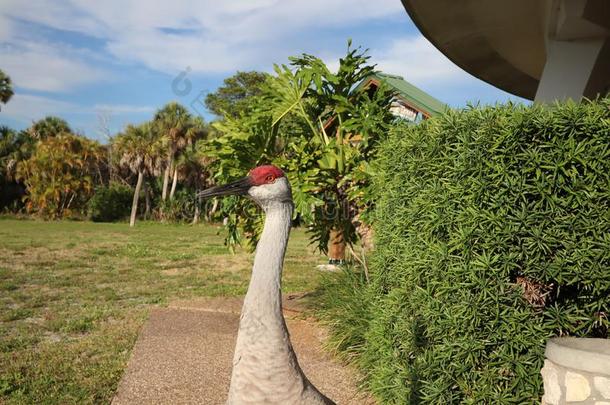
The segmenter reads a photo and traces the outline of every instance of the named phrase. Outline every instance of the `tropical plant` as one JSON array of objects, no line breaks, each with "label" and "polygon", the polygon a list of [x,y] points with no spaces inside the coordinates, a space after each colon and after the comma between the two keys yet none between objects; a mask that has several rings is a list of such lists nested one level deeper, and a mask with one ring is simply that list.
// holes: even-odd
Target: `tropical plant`
[{"label": "tropical plant", "polygon": [[[215,182],[226,182],[243,175],[243,173],[258,165],[273,161],[274,157],[279,156],[284,150],[282,142],[278,141],[278,129],[272,127],[272,117],[268,112],[259,109],[254,113],[237,118],[226,117],[223,121],[213,122],[213,128],[221,135],[211,139],[202,145],[202,152],[213,159],[211,166]],[[231,197],[222,198],[219,215],[223,215],[227,219],[226,226],[227,233],[225,242],[231,247],[244,241],[244,234],[248,236],[245,241],[253,249],[260,226],[258,210],[249,200]],[[259,105],[266,105],[261,98],[255,97],[252,101]]]},{"label": "tropical plant", "polygon": [[129,169],[133,174],[137,175],[137,180],[133,196],[130,219],[130,226],[134,226],[137,213],[138,201],[145,175],[155,175],[161,166],[162,162],[162,152],[166,146],[164,138],[158,136],[154,129],[152,124],[147,122],[138,126],[128,125],[124,132],[116,136],[113,140],[113,148],[117,153],[119,157],[119,164],[124,167]]},{"label": "tropical plant", "polygon": [[106,164],[104,150],[97,142],[68,133],[63,133],[56,136],[49,137],[37,142],[36,146],[29,158],[18,163],[16,170],[16,178],[26,186],[26,208],[28,212],[35,212],[45,217],[52,218],[58,218],[70,216],[83,208],[93,192],[96,185],[101,183],[103,175],[103,168]]},{"label": "tropical plant", "polygon": [[[162,192],[162,199],[165,200],[168,194],[169,180],[170,174],[172,174],[174,184],[177,180],[177,173],[174,164],[178,152],[184,148],[188,143],[186,136],[188,130],[192,119],[191,115],[185,107],[176,102],[170,102],[162,108],[157,111],[154,117],[154,121],[155,129],[163,136],[167,138],[167,161],[164,172]],[[173,187],[175,191],[175,185]]]},{"label": "tropical plant", "polygon": [[[349,42],[346,56],[340,59],[337,73],[331,72],[321,59],[307,54],[290,60],[296,69],[293,73],[287,66],[276,66],[277,79],[271,81],[271,96],[273,109],[274,125],[283,120],[291,112],[306,122],[311,133],[292,147],[294,154],[288,155],[285,164],[292,167],[294,185],[296,189],[308,191],[301,199],[316,207],[310,220],[310,231],[320,250],[326,253],[328,249],[331,260],[344,260],[345,245],[355,242],[357,235],[354,218],[371,203],[363,199],[371,170],[367,162],[373,157],[378,143],[384,139],[394,118],[389,109],[393,95],[383,84],[372,94],[355,87],[374,72],[374,66],[368,64],[369,57],[360,48],[352,49]],[[306,203],[300,213],[305,216],[312,211],[305,211]]]},{"label": "tropical plant", "polygon": [[[225,117],[225,121],[214,126],[225,135],[216,140],[211,152],[218,158],[216,176],[229,176],[260,163],[273,162],[284,168],[292,184],[296,210],[301,220],[309,225],[313,240],[321,251],[326,252],[331,245],[330,258],[342,260],[346,244],[353,243],[357,238],[354,217],[370,203],[364,200],[371,170],[367,162],[375,153],[377,143],[384,138],[394,118],[389,109],[392,95],[382,84],[374,94],[357,89],[357,84],[374,72],[374,67],[368,64],[369,57],[360,48],[352,49],[349,43],[346,56],[340,59],[338,71],[333,74],[320,58],[309,55],[291,58],[291,66],[275,66],[275,75],[267,80],[263,95],[251,98],[253,106],[249,115],[233,119]],[[237,228],[248,229],[248,234],[255,238],[257,234],[253,216],[245,209],[233,221],[229,221],[229,242],[240,238]]]}]

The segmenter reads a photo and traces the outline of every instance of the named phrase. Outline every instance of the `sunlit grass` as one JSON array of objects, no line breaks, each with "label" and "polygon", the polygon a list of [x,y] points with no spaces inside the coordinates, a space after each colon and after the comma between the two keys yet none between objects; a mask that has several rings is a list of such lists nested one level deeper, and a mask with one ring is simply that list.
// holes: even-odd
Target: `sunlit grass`
[{"label": "sunlit grass", "polygon": [[[154,223],[139,223],[132,230],[125,224],[101,224],[82,222],[45,222],[2,219],[0,223],[0,403],[108,403],[112,398],[140,329],[151,307],[166,304],[171,300],[203,296],[240,295],[246,292],[253,255],[241,250],[232,255],[227,251],[216,226],[165,225]],[[320,282],[320,276],[313,267],[322,260],[309,246],[304,230],[296,229],[292,234],[287,254],[284,275],[284,292],[313,291]]]}]

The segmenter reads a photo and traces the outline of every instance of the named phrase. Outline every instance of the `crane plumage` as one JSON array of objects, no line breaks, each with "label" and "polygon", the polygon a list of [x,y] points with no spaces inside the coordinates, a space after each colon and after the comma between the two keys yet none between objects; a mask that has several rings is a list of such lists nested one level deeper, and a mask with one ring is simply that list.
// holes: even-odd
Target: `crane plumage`
[{"label": "crane plumage", "polygon": [[290,185],[282,170],[270,164],[253,169],[246,177],[226,185],[213,187],[204,191],[199,195],[206,197],[229,195],[246,195],[257,203],[265,212],[265,224],[256,249],[251,279],[242,309],[233,362],[233,367],[227,404],[233,405],[250,404],[334,404],[331,400],[318,391],[303,373],[292,346],[282,311],[281,284],[284,257],[291,227],[293,204]]}]

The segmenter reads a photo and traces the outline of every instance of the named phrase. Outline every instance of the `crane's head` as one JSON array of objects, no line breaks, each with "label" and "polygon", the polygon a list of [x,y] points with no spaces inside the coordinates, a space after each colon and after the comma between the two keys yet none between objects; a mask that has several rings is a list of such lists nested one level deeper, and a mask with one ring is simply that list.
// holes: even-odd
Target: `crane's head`
[{"label": "crane's head", "polygon": [[199,196],[205,198],[217,196],[234,195],[243,195],[251,198],[260,205],[264,207],[271,202],[291,202],[292,200],[290,185],[282,170],[275,166],[271,165],[264,165],[252,169],[247,176],[228,184],[216,186],[202,191]]}]

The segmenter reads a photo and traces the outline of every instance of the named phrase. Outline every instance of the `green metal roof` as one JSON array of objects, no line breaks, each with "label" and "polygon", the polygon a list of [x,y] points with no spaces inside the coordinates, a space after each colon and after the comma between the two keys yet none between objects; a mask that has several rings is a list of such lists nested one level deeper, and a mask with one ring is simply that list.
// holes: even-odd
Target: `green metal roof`
[{"label": "green metal roof", "polygon": [[393,89],[398,92],[399,97],[403,99],[408,103],[432,116],[440,113],[446,110],[448,106],[432,96],[410,83],[400,76],[378,72],[373,74],[359,84],[358,87],[366,86],[366,84],[373,80],[383,81]]}]

